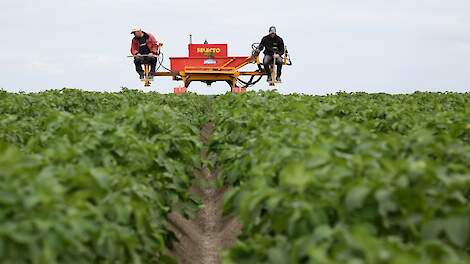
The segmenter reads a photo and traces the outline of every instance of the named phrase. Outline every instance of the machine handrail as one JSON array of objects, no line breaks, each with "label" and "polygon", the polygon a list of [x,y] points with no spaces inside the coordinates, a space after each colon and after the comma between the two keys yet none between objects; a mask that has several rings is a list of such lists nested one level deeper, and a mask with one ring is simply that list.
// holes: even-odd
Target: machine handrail
[{"label": "machine handrail", "polygon": [[128,58],[143,57],[151,57],[158,58],[158,56],[156,55],[150,54],[152,55],[145,54],[147,55],[131,55],[127,56]]}]

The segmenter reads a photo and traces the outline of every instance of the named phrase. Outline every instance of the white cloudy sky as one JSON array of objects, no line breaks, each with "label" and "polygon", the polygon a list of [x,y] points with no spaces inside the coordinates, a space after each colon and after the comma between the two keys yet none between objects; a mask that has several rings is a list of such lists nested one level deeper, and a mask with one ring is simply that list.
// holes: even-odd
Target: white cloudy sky
[{"label": "white cloudy sky", "polygon": [[[231,1],[209,0],[152,0],[142,1],[118,0],[0,0],[0,88],[10,91],[36,91],[66,87],[80,88],[89,90],[116,91],[123,87],[142,89],[128,55],[131,36],[128,32],[133,25],[140,25],[165,43],[163,52],[167,56],[187,56],[188,33],[193,33],[195,42],[202,42],[205,38],[214,43],[229,43],[229,54],[234,55],[248,55],[251,51],[251,44],[259,41],[271,25],[276,25],[279,33],[284,39],[293,59],[294,66],[284,69],[283,84],[278,87],[279,91],[286,93],[293,92],[320,94],[342,91],[358,91],[399,93],[420,91],[470,91],[470,0],[331,0],[251,1],[245,0]],[[209,88],[202,84],[195,83],[190,86],[192,91],[203,93],[219,93],[229,90],[225,83],[215,84]],[[167,77],[155,81],[151,89],[167,92],[180,85]],[[268,89],[267,83],[261,82],[254,89]]]}]

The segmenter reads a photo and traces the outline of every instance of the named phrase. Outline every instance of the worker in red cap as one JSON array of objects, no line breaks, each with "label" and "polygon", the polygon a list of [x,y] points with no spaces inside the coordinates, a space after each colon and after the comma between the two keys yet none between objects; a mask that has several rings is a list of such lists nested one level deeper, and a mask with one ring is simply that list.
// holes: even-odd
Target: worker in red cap
[{"label": "worker in red cap", "polygon": [[[149,78],[153,79],[156,67],[157,59],[156,55],[159,55],[159,45],[156,39],[152,34],[145,32],[139,27],[134,27],[131,32],[134,36],[131,43],[131,53],[134,57],[134,62],[136,70],[139,75],[140,79],[143,80],[145,76],[144,72],[142,68],[142,64],[150,64],[150,69]],[[142,55],[148,55],[146,56],[140,56]]]},{"label": "worker in red cap", "polygon": [[264,57],[263,62],[265,70],[268,75],[267,81],[270,82],[272,81],[270,65],[272,65],[274,59],[277,66],[277,70],[276,81],[281,82],[282,67],[283,63],[282,56],[285,52],[285,49],[283,39],[277,35],[276,31],[276,27],[272,26],[269,29],[269,34],[263,37],[258,48],[254,52],[253,56],[258,56],[260,52],[264,49]]}]

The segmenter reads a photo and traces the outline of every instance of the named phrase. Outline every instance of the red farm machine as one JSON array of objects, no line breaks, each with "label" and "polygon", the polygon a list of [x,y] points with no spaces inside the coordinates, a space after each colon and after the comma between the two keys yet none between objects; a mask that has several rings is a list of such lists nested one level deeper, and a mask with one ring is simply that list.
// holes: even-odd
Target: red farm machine
[{"label": "red farm machine", "polygon": [[[264,75],[268,75],[260,62],[258,55],[240,56],[228,56],[228,44],[210,44],[206,42],[203,44],[193,44],[191,34],[190,41],[188,45],[189,57],[170,57],[170,68],[163,66],[163,53],[158,56],[157,70],[154,77],[172,77],[173,80],[183,82],[183,86],[174,88],[174,93],[179,94],[187,92],[189,85],[193,82],[197,81],[205,83],[209,86],[213,83],[219,81],[223,81],[229,84],[232,92],[237,93],[243,93],[248,88],[259,82]],[[143,81],[145,86],[150,86],[152,80],[149,76],[150,65],[145,65],[145,77]],[[292,65],[287,49],[283,58],[283,65]],[[242,71],[241,69],[250,64],[256,64],[258,69],[251,71]],[[276,71],[276,66],[273,62],[271,71],[274,76]],[[274,86],[277,83],[273,75],[270,86]],[[252,45],[253,50],[257,49],[258,42]],[[249,80],[241,80],[242,75]],[[167,71],[157,71],[161,68]]]}]

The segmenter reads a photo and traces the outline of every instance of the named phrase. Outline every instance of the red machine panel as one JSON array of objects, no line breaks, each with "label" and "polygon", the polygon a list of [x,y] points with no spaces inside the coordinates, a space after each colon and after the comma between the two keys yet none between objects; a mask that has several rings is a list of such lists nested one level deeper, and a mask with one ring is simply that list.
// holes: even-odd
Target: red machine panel
[{"label": "red machine panel", "polygon": [[170,59],[171,71],[178,72],[190,69],[195,69],[195,68],[207,70],[224,70],[220,68],[234,68],[239,66],[246,61],[247,57],[228,57],[228,44],[188,44],[189,53],[189,57],[171,57]]},{"label": "red machine panel", "polygon": [[188,45],[189,53],[189,57],[196,58],[204,58],[208,57],[217,58],[226,58],[228,55],[228,45],[226,44],[190,44]]},{"label": "red machine panel", "polygon": [[170,58],[171,70],[174,71],[183,71],[186,67],[190,67],[194,68],[195,67],[208,68],[215,69],[223,66],[226,67],[236,67],[240,65],[246,61],[246,57],[238,57],[216,58],[198,58],[178,57]]}]

